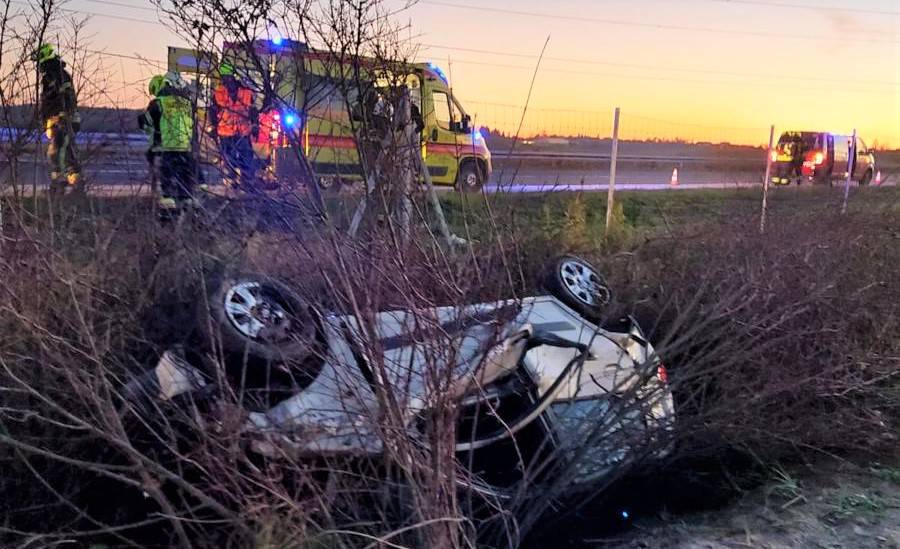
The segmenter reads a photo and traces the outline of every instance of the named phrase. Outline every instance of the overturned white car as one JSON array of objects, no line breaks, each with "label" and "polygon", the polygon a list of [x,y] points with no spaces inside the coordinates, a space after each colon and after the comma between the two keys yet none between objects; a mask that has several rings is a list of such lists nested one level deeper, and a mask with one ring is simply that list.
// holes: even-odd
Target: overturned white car
[{"label": "overturned white car", "polygon": [[[663,435],[673,427],[674,411],[665,368],[633,318],[602,328],[595,324],[611,296],[606,282],[591,265],[579,258],[566,255],[554,263],[547,285],[552,295],[473,305],[381,312],[363,321],[353,315],[319,314],[281,284],[256,276],[225,277],[202,308],[201,328],[211,354],[232,356],[242,364],[240,377],[248,392],[263,396],[248,400],[245,425],[254,452],[270,457],[351,454],[379,456],[391,442],[383,421],[390,406],[391,430],[400,426],[408,437],[421,437],[422,417],[439,406],[453,406],[457,419],[456,452],[474,475],[493,486],[507,486],[525,477],[539,478],[548,460],[568,460],[568,482],[581,486],[604,475],[631,454],[660,454]],[[203,365],[193,365],[168,351],[153,370],[129,383],[128,392],[134,400],[172,400],[193,392],[214,396],[216,385],[226,383],[224,376]]]}]

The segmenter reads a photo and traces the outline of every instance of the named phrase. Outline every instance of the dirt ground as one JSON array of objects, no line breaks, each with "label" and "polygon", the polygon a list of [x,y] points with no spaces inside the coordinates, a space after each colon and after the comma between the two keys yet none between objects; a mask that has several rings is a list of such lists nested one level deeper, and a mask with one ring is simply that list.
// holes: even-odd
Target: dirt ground
[{"label": "dirt ground", "polygon": [[677,516],[662,514],[656,518],[639,520],[630,532],[613,538],[585,540],[585,546],[621,549],[727,549],[743,547],[774,549],[790,548],[855,549],[871,549],[900,548],[900,468],[874,465],[866,469],[851,467],[828,467],[818,470],[806,469],[803,474],[795,476],[782,469],[772,469],[770,483],[746,493],[731,505],[720,510]]}]

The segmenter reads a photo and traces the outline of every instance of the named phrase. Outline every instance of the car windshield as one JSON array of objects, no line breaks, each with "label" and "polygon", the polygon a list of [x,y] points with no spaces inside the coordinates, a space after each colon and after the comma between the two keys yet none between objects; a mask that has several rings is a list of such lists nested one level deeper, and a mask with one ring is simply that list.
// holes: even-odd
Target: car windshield
[{"label": "car windshield", "polygon": [[813,150],[821,150],[821,134],[808,132],[791,132],[782,134],[777,145],[777,150],[778,154],[791,155],[801,154]]}]

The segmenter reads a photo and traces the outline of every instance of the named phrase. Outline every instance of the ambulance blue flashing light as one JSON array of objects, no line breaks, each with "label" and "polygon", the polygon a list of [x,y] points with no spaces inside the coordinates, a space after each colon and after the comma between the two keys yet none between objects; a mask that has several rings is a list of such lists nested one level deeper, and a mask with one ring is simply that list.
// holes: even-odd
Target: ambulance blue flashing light
[{"label": "ambulance blue flashing light", "polygon": [[281,46],[283,42],[283,38],[281,36],[277,35],[273,37],[272,37],[271,41],[274,46]]},{"label": "ambulance blue flashing light", "polygon": [[445,74],[442,69],[432,62],[428,62],[429,69],[433,71],[445,84],[449,84],[448,80]]},{"label": "ambulance blue flashing light", "polygon": [[294,127],[297,122],[297,118],[295,114],[291,112],[284,112],[281,117],[284,127]]}]

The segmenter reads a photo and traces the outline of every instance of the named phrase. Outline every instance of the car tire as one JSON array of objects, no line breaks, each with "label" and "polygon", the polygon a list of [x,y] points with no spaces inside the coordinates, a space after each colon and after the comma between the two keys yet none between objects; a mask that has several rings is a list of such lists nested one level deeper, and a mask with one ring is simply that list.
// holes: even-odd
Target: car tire
[{"label": "car tire", "polygon": [[585,318],[591,321],[598,321],[602,316],[605,308],[610,302],[612,298],[612,293],[605,279],[596,268],[582,258],[572,255],[563,255],[554,260],[551,264],[545,276],[545,287],[551,294]]},{"label": "car tire", "polygon": [[868,186],[871,182],[874,176],[873,175],[873,171],[871,170],[866,170],[866,171],[861,179],[859,183],[860,186]]},{"label": "car tire", "polygon": [[484,184],[484,174],[477,162],[471,161],[467,161],[462,164],[457,175],[457,189],[464,193],[479,192]]},{"label": "car tire", "polygon": [[216,355],[220,349],[227,359],[235,359],[248,363],[299,363],[311,358],[317,353],[321,330],[321,319],[312,306],[282,284],[267,277],[251,274],[225,275],[217,284],[212,284],[210,294],[198,305],[198,325],[206,347]]}]

